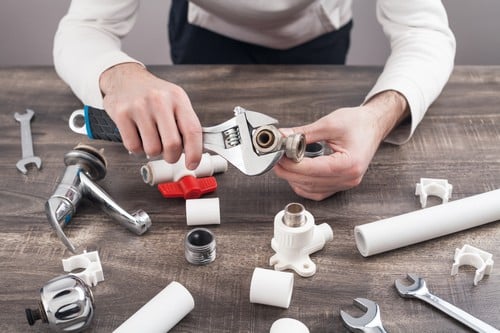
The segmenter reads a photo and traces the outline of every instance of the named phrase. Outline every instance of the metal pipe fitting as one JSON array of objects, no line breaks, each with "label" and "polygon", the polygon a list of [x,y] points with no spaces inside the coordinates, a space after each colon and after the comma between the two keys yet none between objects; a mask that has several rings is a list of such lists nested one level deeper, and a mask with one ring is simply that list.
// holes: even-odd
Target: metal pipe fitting
[{"label": "metal pipe fitting", "polygon": [[192,264],[197,265],[205,265],[210,263],[214,261],[216,257],[216,243],[214,234],[209,230],[205,228],[195,228],[189,232],[186,236],[185,241],[185,256],[187,261]]},{"label": "metal pipe fitting", "polygon": [[289,227],[293,227],[294,228],[303,226],[307,221],[306,216],[306,212],[305,208],[302,204],[298,203],[290,203],[285,206],[283,217],[282,220],[285,225]]},{"label": "metal pipe fitting", "polygon": [[321,156],[325,154],[325,144],[322,142],[314,142],[306,145],[305,150],[304,156],[306,157],[310,157],[311,158]]},{"label": "metal pipe fitting", "polygon": [[281,133],[274,125],[265,125],[256,129],[252,136],[252,142],[257,154],[266,154],[271,152],[284,151],[286,156],[296,162],[300,162],[304,156],[305,148],[305,137],[303,133],[298,133],[285,137]]},{"label": "metal pipe fitting", "polygon": [[67,167],[66,168],[61,181],[52,195],[46,203],[45,208],[47,218],[61,240],[71,252],[76,253],[76,249],[63,232],[63,228],[69,223],[77,208],[82,198],[86,197],[99,205],[110,216],[135,234],[140,235],[147,231],[151,225],[151,221],[148,215],[144,211],[139,210],[134,213],[130,214],[124,210],[103,190],[98,185],[93,182],[104,178],[106,171],[106,162],[101,152],[92,147],[84,145],[78,145],[71,151],[66,154],[64,160]]}]

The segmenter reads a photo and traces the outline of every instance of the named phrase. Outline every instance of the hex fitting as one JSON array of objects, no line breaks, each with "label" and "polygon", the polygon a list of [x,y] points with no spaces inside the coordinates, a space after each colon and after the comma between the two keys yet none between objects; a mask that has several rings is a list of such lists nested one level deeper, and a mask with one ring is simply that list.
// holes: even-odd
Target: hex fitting
[{"label": "hex fitting", "polygon": [[286,156],[296,162],[300,162],[304,156],[305,150],[305,137],[303,133],[298,133],[285,137],[281,133],[274,125],[265,125],[256,129],[252,136],[252,142],[257,154],[261,155],[278,151],[284,151]]},{"label": "hex fitting", "polygon": [[214,261],[216,257],[216,243],[214,234],[209,230],[205,228],[196,228],[188,232],[185,238],[185,256],[187,261],[192,264],[197,265],[205,265],[210,263]]}]

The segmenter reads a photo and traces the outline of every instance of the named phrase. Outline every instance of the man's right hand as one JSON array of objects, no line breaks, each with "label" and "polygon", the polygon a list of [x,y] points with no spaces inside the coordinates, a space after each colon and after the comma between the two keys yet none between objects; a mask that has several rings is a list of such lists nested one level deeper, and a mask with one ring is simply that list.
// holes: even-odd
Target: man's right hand
[{"label": "man's right hand", "polygon": [[195,169],[200,162],[202,151],[202,130],[200,122],[193,109],[190,100],[186,93],[181,87],[161,79],[146,70],[142,65],[135,63],[123,63],[110,68],[101,74],[99,83],[104,96],[104,108],[119,129],[125,148],[129,151],[135,153],[143,152],[148,156],[157,156],[161,154],[168,163],[176,163],[184,149],[186,159],[186,168]]}]

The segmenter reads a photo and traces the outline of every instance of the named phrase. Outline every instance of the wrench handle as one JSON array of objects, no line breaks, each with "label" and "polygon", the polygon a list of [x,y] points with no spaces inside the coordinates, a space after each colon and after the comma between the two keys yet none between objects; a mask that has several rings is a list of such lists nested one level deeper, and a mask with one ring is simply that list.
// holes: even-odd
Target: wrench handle
[{"label": "wrench handle", "polygon": [[113,121],[108,115],[105,110],[99,109],[86,105],[85,104],[84,111],[85,125],[88,137],[92,139],[97,139],[116,142],[122,142],[122,138],[116,125]]},{"label": "wrench handle", "polygon": [[491,333],[500,332],[499,330],[475,317],[461,309],[446,301],[428,292],[428,293],[421,295],[416,295],[416,297],[425,302],[433,306],[455,319],[477,332]]}]

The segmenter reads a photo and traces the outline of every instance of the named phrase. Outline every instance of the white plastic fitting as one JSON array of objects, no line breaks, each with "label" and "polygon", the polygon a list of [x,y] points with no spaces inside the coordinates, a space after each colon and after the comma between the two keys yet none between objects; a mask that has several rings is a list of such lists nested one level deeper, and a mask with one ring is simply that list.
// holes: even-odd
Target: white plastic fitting
[{"label": "white plastic fitting", "polygon": [[452,191],[453,185],[449,184],[447,179],[420,178],[420,183],[416,183],[416,188],[415,195],[420,197],[421,208],[425,208],[427,204],[427,196],[436,196],[442,199],[442,203],[447,203],[452,195]]},{"label": "white plastic fitting", "polygon": [[316,271],[316,265],[310,258],[310,254],[320,250],[324,247],[325,243],[333,239],[333,232],[330,226],[326,223],[319,225],[315,225],[314,217],[300,203],[290,203],[274,217],[274,237],[271,242],[271,246],[276,253],[270,259],[270,265],[274,265],[274,270],[279,270],[292,269],[298,274],[304,277],[308,277],[314,275]]},{"label": "white plastic fitting", "polygon": [[[84,252],[83,254],[77,255],[72,256],[66,259],[62,259],[63,270],[82,279],[86,283],[90,286],[96,286],[98,282],[104,281],[104,276],[98,252],[96,250],[91,252]],[[71,273],[72,271],[77,269],[84,269],[83,271],[76,273]]]},{"label": "white plastic fitting", "polygon": [[457,200],[445,204],[422,209],[401,215],[354,227],[354,234],[358,250],[365,257],[446,235],[495,221],[500,220],[500,189]]},{"label": "white plastic fitting", "polygon": [[197,178],[212,176],[213,174],[227,171],[228,163],[225,159],[218,155],[211,155],[207,153],[203,153],[199,166],[194,170],[190,170],[185,167],[185,156],[183,153],[176,163],[169,163],[164,160],[159,160],[151,161],[141,167],[140,172],[144,182],[152,186],[158,184],[166,182],[175,182],[186,176],[193,176]]},{"label": "white plastic fitting", "polygon": [[484,275],[489,275],[492,270],[494,262],[492,259],[492,254],[467,244],[466,244],[460,249],[456,248],[454,258],[454,262],[452,266],[451,273],[452,276],[456,275],[460,266],[465,265],[469,265],[475,267],[476,269],[474,280],[474,285],[477,285],[479,281],[483,279]]},{"label": "white plastic fitting", "polygon": [[187,225],[192,226],[203,225],[220,224],[220,213],[219,198],[205,198],[201,199],[190,199],[186,200],[186,215]]},{"label": "white plastic fitting", "polygon": [[310,332],[307,326],[298,320],[291,318],[282,318],[277,320],[272,324],[272,325],[269,333],[308,333]]},{"label": "white plastic fitting", "polygon": [[250,302],[255,303],[269,305],[284,308],[288,308],[290,304],[293,290],[294,277],[292,273],[288,272],[283,272],[259,268],[255,268],[252,276],[250,290]]},{"label": "white plastic fitting", "polygon": [[173,281],[117,328],[113,333],[135,333],[139,332],[158,333],[163,333],[167,332],[171,329],[189,313],[194,309],[194,300],[191,294],[184,286],[177,282]]}]

